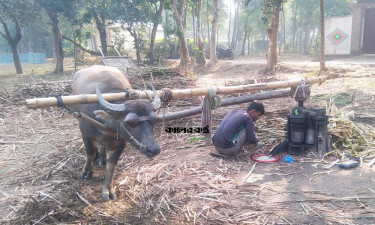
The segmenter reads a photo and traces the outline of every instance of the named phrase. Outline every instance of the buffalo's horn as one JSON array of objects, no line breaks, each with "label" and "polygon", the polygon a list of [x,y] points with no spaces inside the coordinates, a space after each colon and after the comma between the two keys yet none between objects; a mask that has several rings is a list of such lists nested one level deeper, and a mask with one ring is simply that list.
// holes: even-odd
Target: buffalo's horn
[{"label": "buffalo's horn", "polygon": [[151,103],[154,109],[155,110],[159,108],[160,108],[161,102],[161,101],[158,95],[156,90],[155,89],[151,83],[150,86],[154,94],[154,101]]},{"label": "buffalo's horn", "polygon": [[96,92],[98,100],[99,103],[102,108],[104,108],[105,111],[114,112],[124,112],[126,108],[124,104],[114,104],[109,102],[104,99],[102,95],[98,84],[96,87]]}]

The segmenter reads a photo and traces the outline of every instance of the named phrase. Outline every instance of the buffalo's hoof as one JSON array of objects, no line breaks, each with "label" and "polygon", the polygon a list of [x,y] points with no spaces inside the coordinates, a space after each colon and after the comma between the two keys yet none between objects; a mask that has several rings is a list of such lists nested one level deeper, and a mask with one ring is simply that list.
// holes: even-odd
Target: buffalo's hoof
[{"label": "buffalo's hoof", "polygon": [[104,186],[103,185],[102,192],[102,198],[106,201],[112,200],[116,200],[116,195],[114,190],[109,189]]},{"label": "buffalo's hoof", "polygon": [[91,171],[87,171],[89,172],[82,172],[80,173],[80,177],[78,177],[82,180],[84,179],[88,180],[92,178],[93,176],[93,172]]}]

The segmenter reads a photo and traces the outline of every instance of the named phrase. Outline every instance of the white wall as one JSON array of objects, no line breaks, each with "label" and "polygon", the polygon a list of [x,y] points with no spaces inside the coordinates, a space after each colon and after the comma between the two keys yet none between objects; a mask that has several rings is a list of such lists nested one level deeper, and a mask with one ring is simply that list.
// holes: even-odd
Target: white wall
[{"label": "white wall", "polygon": [[[349,55],[351,49],[352,27],[352,16],[347,16],[345,17],[335,17],[329,18],[325,20],[325,37],[326,35],[325,44],[325,55]],[[337,39],[333,38],[336,37]]]}]

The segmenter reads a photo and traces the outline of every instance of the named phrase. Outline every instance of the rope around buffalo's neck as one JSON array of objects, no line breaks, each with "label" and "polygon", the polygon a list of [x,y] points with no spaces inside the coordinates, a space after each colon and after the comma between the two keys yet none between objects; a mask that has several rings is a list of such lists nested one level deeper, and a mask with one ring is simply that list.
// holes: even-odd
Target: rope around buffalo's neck
[{"label": "rope around buffalo's neck", "polygon": [[135,138],[126,128],[123,124],[123,123],[120,122],[121,127],[126,131],[129,136],[129,138],[133,141],[141,148],[146,148],[146,146],[141,143],[135,139]]}]

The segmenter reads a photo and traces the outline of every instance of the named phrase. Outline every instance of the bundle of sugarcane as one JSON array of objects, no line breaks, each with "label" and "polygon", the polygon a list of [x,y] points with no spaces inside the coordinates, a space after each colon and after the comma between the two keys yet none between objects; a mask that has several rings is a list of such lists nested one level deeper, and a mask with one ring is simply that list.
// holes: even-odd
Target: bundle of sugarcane
[{"label": "bundle of sugarcane", "polygon": [[345,112],[345,108],[338,110],[331,105],[329,109],[332,118],[329,119],[328,130],[331,133],[333,146],[339,150],[352,153],[352,155],[360,157],[368,155],[369,156],[375,156],[375,132],[373,127],[368,124],[364,124],[352,121],[355,115],[354,111]]}]

